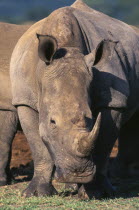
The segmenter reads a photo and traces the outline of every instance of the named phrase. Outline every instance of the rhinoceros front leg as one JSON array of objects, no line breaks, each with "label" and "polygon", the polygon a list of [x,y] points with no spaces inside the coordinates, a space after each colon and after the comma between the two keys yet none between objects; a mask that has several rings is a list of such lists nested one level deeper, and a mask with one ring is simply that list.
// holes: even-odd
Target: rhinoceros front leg
[{"label": "rhinoceros front leg", "polygon": [[11,153],[11,149],[12,141],[15,135],[17,128],[18,119],[17,114],[16,112],[8,111],[1,111],[0,109],[0,186],[2,186],[10,183],[11,179],[10,168]]},{"label": "rhinoceros front leg", "polygon": [[37,112],[32,109],[28,107],[23,106],[19,106],[18,109],[19,118],[21,123],[21,125],[29,143],[31,149],[34,162],[34,175],[32,180],[28,186],[23,192],[23,196],[29,197],[34,195],[38,196],[51,195],[58,193],[52,185],[52,175],[54,164],[46,147],[42,141],[39,134],[39,116]]},{"label": "rhinoceros front leg", "polygon": [[96,174],[95,178],[93,182],[88,184],[85,184],[80,187],[78,195],[82,198],[84,199],[88,198],[97,197],[95,198],[109,197],[114,195],[115,191],[110,182],[107,176],[107,169],[109,157],[114,144],[118,136],[121,123],[121,114],[119,111],[113,110],[108,110],[106,109],[101,112],[102,114],[102,119],[101,124],[99,137],[94,148],[93,154],[94,160],[96,164]]}]

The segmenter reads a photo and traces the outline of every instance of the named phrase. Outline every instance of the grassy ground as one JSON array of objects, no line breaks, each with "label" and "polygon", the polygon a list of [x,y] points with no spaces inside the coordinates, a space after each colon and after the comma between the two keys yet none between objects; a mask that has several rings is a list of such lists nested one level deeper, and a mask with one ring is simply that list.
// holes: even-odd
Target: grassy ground
[{"label": "grassy ground", "polygon": [[69,210],[84,209],[82,210],[89,209],[111,209],[115,210],[119,209],[131,209],[129,210],[139,209],[139,200],[138,196],[139,192],[139,181],[126,179],[127,180],[118,180],[117,184],[117,193],[116,198],[112,199],[96,200],[91,200],[83,201],[79,199],[77,195],[64,196],[66,195],[68,191],[64,189],[63,185],[58,184],[57,183],[55,187],[63,194],[60,196],[47,197],[37,198],[38,197],[26,198],[22,197],[21,194],[22,190],[26,187],[28,183],[22,183],[14,184],[10,186],[1,187],[0,190],[0,210],[5,210],[16,209],[21,210],[38,209],[36,210],[43,209],[64,209]]}]

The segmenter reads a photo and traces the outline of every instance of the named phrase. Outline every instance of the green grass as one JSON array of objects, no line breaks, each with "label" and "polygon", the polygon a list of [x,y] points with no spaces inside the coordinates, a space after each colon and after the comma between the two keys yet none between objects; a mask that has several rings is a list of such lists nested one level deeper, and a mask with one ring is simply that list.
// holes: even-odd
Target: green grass
[{"label": "green grass", "polygon": [[[21,193],[23,189],[27,186],[27,183],[22,183],[14,184],[10,186],[1,187],[0,190],[0,210],[30,210],[35,209],[39,210],[46,209],[59,209],[74,210],[78,209],[79,210],[94,209],[92,210],[99,209],[108,209],[112,210],[131,209],[129,210],[139,209],[139,200],[138,196],[139,188],[139,184],[138,180],[133,182],[128,180],[120,182],[119,183],[117,196],[118,197],[114,199],[94,200],[96,199],[83,201],[78,198],[77,195],[73,196],[61,197],[63,196],[43,197],[38,198],[40,197],[25,198],[21,196]],[[63,185],[58,185],[59,191],[63,192],[63,194],[67,191],[63,189]],[[130,197],[128,198],[125,197]]]}]

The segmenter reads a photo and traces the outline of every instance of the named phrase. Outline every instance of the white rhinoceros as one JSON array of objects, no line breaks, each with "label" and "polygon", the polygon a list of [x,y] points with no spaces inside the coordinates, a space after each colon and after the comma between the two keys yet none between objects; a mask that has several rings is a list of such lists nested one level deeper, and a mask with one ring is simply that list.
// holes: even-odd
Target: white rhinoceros
[{"label": "white rhinoceros", "polygon": [[[107,178],[107,168],[108,158],[115,141],[118,137],[123,139],[127,131],[126,127],[134,114],[135,120],[139,105],[139,36],[130,26],[118,20],[112,18],[102,13],[90,8],[80,0],[77,0],[72,6],[59,9],[55,11],[46,18],[33,25],[21,38],[18,42],[12,55],[10,72],[11,76],[13,99],[13,105],[17,107],[18,112],[22,127],[30,145],[33,154],[35,170],[33,179],[27,188],[24,192],[25,196],[38,195],[51,195],[57,193],[52,184],[52,176],[56,168],[56,175],[58,180],[62,182],[77,183],[84,186],[79,189],[79,194],[82,196],[86,192],[89,197],[101,195],[113,195],[113,189]],[[132,138],[134,138],[134,127],[127,128],[132,134]]]}]

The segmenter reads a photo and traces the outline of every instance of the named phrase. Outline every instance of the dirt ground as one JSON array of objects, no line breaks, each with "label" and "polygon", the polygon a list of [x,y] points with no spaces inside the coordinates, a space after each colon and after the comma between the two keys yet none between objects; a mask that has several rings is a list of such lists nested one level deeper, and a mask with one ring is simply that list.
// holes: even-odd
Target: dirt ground
[{"label": "dirt ground", "polygon": [[11,168],[16,167],[17,169],[20,165],[24,165],[24,166],[28,164],[28,163],[32,161],[31,151],[30,150],[27,140],[25,136],[22,132],[18,132],[15,137],[13,141],[12,148],[12,155],[11,164]]},{"label": "dirt ground", "polygon": [[27,181],[31,179],[33,175],[33,164],[31,152],[26,138],[24,134],[21,132],[17,132],[17,133],[13,141],[12,148],[12,153],[11,162],[10,166],[13,179],[14,180],[15,180],[18,182],[23,181]]}]

